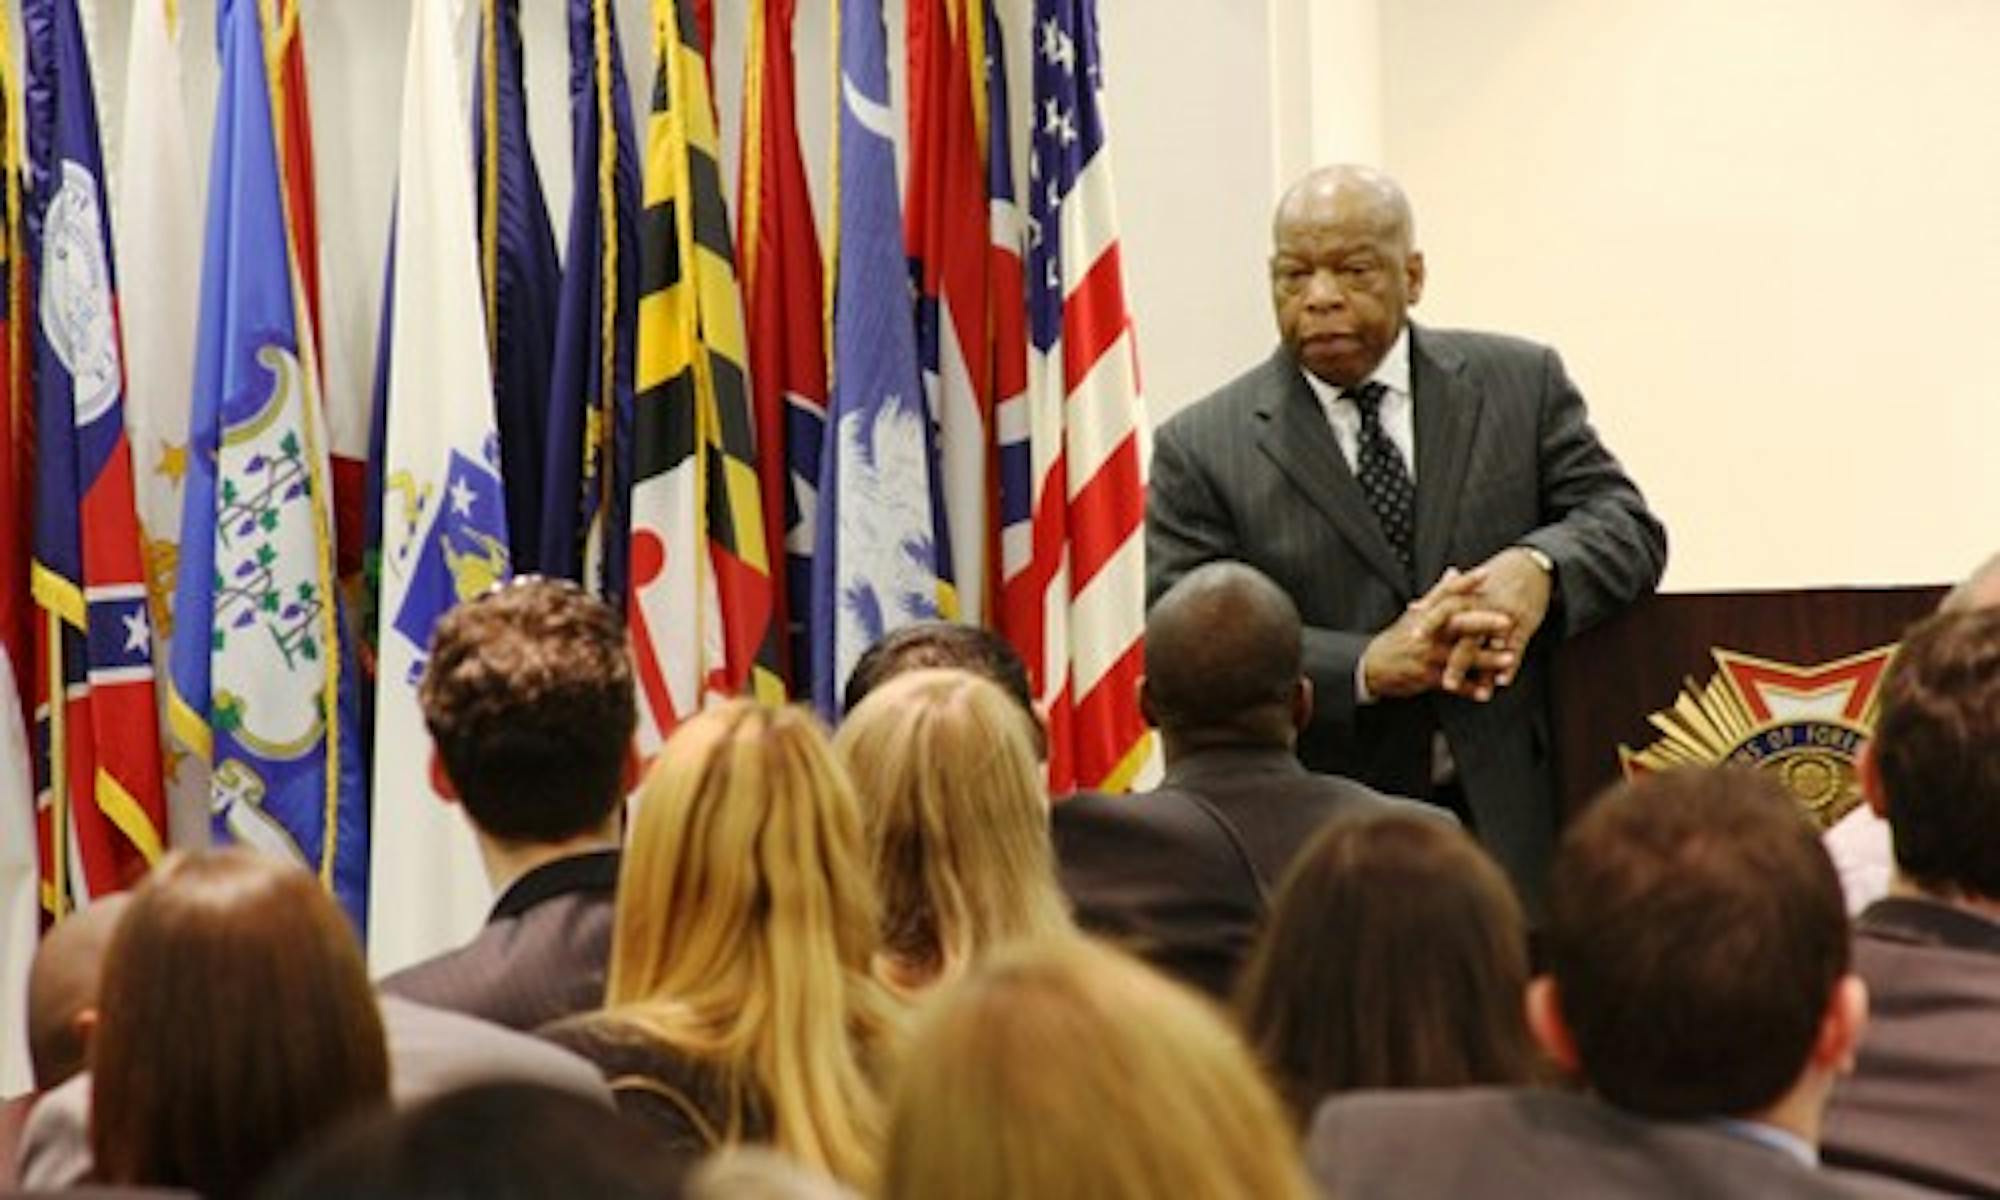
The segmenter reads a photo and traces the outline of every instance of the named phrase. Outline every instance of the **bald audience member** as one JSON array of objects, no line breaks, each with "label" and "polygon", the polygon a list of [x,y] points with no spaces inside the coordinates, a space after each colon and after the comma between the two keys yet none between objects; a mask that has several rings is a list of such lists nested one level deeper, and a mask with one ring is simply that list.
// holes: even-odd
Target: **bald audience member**
[{"label": "bald audience member", "polygon": [[1163,595],[1147,616],[1140,710],[1160,734],[1166,773],[1159,788],[1130,797],[1083,793],[1057,804],[1052,823],[1063,882],[1081,926],[1124,943],[1159,968],[1217,997],[1227,995],[1277,881],[1297,851],[1330,819],[1402,809],[1450,819],[1441,809],[1388,798],[1357,782],[1307,771],[1295,753],[1299,734],[1313,718],[1313,685],[1303,672],[1301,619],[1290,597],[1255,568],[1221,560],[1191,570]]},{"label": "bald audience member", "polygon": [[[1825,833],[1825,845],[1839,873],[1850,914],[1858,915],[1871,904],[1889,893],[1895,866],[1889,823],[1876,813],[1871,804],[1858,805]],[[1936,611],[1948,613],[2000,608],[2000,554],[1993,555],[1946,595]]]},{"label": "bald audience member", "polygon": [[1869,807],[1888,820],[1897,868],[1888,896],[1870,904],[1856,920],[1855,962],[1870,991],[1874,1016],[1854,1074],[1837,1088],[1827,1121],[1826,1148],[1828,1159],[1963,1195],[2000,1195],[2000,1143],[1992,1135],[1992,1111],[2000,1099],[2000,869],[2000,605],[1938,614],[1909,631],[1882,682],[1876,728],[1861,754],[1859,776]]},{"label": "bald audience member", "polygon": [[36,1100],[85,1070],[90,1036],[96,1025],[99,986],[110,939],[130,899],[121,893],[104,897],[54,926],[40,942],[31,963],[28,984],[28,1036],[34,1091],[0,1106],[0,1188],[16,1181],[16,1153],[26,1121]]}]

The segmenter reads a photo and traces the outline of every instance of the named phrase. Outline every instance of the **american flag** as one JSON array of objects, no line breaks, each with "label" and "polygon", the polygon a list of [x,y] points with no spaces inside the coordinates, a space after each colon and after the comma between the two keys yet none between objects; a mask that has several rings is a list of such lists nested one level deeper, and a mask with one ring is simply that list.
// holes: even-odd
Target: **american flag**
[{"label": "american flag", "polygon": [[1100,97],[1102,82],[1095,0],[1036,0],[1026,288],[1030,323],[1030,460],[1034,483],[1032,585],[1043,597],[1039,652],[1029,656],[1050,722],[1051,787],[1124,788],[1143,765],[1151,747],[1136,705],[1136,685],[1142,671],[1143,604],[1144,418],[1131,320],[1124,299],[1114,192]]}]

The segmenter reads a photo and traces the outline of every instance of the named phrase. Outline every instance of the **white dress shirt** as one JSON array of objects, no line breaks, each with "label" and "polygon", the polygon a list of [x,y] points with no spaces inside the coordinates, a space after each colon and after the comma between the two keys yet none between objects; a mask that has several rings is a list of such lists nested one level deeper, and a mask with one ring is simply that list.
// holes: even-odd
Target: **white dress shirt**
[{"label": "white dress shirt", "polygon": [[[1417,479],[1408,327],[1406,325],[1367,381],[1382,383],[1386,390],[1378,409],[1385,434],[1400,454],[1413,484]],[[1302,373],[1321,405],[1350,470],[1355,470],[1361,419],[1358,407],[1353,400],[1341,397],[1342,389],[1302,369]]]}]

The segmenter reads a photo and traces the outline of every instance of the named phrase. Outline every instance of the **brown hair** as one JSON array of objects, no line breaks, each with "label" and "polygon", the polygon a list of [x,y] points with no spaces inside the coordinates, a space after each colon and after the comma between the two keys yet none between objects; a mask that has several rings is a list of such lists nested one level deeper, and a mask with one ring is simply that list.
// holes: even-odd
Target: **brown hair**
[{"label": "brown hair", "polygon": [[311,875],[297,867],[242,848],[169,855],[140,888],[114,934],[102,981],[99,1024],[93,1039],[91,1145],[99,1178],[106,1182],[188,1188],[210,1198],[243,1196],[286,1154],[343,1119],[387,1101],[388,1068],[383,1029],[356,939],[344,916]]},{"label": "brown hair", "polygon": [[1835,987],[1849,966],[1849,929],[1840,885],[1816,831],[1780,782],[1750,770],[1685,768],[1637,777],[1612,789],[1588,808],[1564,837],[1552,873],[1546,951],[1561,1013],[1586,1080],[1605,1100],[1631,1111],[1664,1118],[1743,1116],[1765,1109],[1789,1091],[1803,1071]]},{"label": "brown hair", "polygon": [[1303,1126],[1317,1102],[1331,1092],[1362,1088],[1439,1087],[1527,1082],[1535,1072],[1536,1057],[1522,1011],[1528,968],[1523,912],[1503,873],[1465,833],[1439,820],[1394,815],[1334,822],[1303,849],[1287,872],[1239,987],[1239,1011],[1250,1041],[1271,1070],[1296,1122]]},{"label": "brown hair", "polygon": [[1294,1134],[1240,1039],[1203,1000],[1117,952],[1074,936],[1004,948],[941,993],[911,1045],[895,1087],[883,1188],[883,1200],[1010,1200],[1143,1200],[1168,1195],[1190,1200],[1303,1200],[1309,1194]]},{"label": "brown hair", "polygon": [[1917,885],[1934,892],[2000,899],[2000,733],[2000,608],[1940,614],[1909,629],[1883,681],[1873,739],[1874,754],[1886,800],[1898,868]]},{"label": "brown hair", "polygon": [[863,798],[873,873],[881,904],[885,976],[896,986],[921,985],[952,976],[995,944],[1013,938],[1070,931],[1067,905],[1057,884],[1049,828],[1049,805],[1030,740],[1031,723],[999,686],[964,670],[925,669],[903,673],[873,692],[843,723],[833,741]]},{"label": "brown hair", "polygon": [[448,611],[436,626],[419,693],[426,722],[447,773],[472,821],[489,835],[511,841],[558,842],[585,832],[603,822],[621,800],[621,775],[637,719],[632,666],[622,623],[610,607],[567,581],[523,576]]}]

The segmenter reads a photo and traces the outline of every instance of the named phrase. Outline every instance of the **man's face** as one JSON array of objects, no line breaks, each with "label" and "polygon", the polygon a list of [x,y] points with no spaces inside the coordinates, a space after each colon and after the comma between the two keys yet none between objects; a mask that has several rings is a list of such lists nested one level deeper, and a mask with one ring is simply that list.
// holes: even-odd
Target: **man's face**
[{"label": "man's face", "polygon": [[1408,249],[1405,227],[1371,197],[1355,189],[1306,195],[1281,213],[1276,224],[1271,270],[1273,302],[1281,338],[1310,373],[1335,386],[1348,387],[1366,380],[1396,340],[1404,324],[1406,310],[1420,298],[1424,275],[1422,253]]}]

